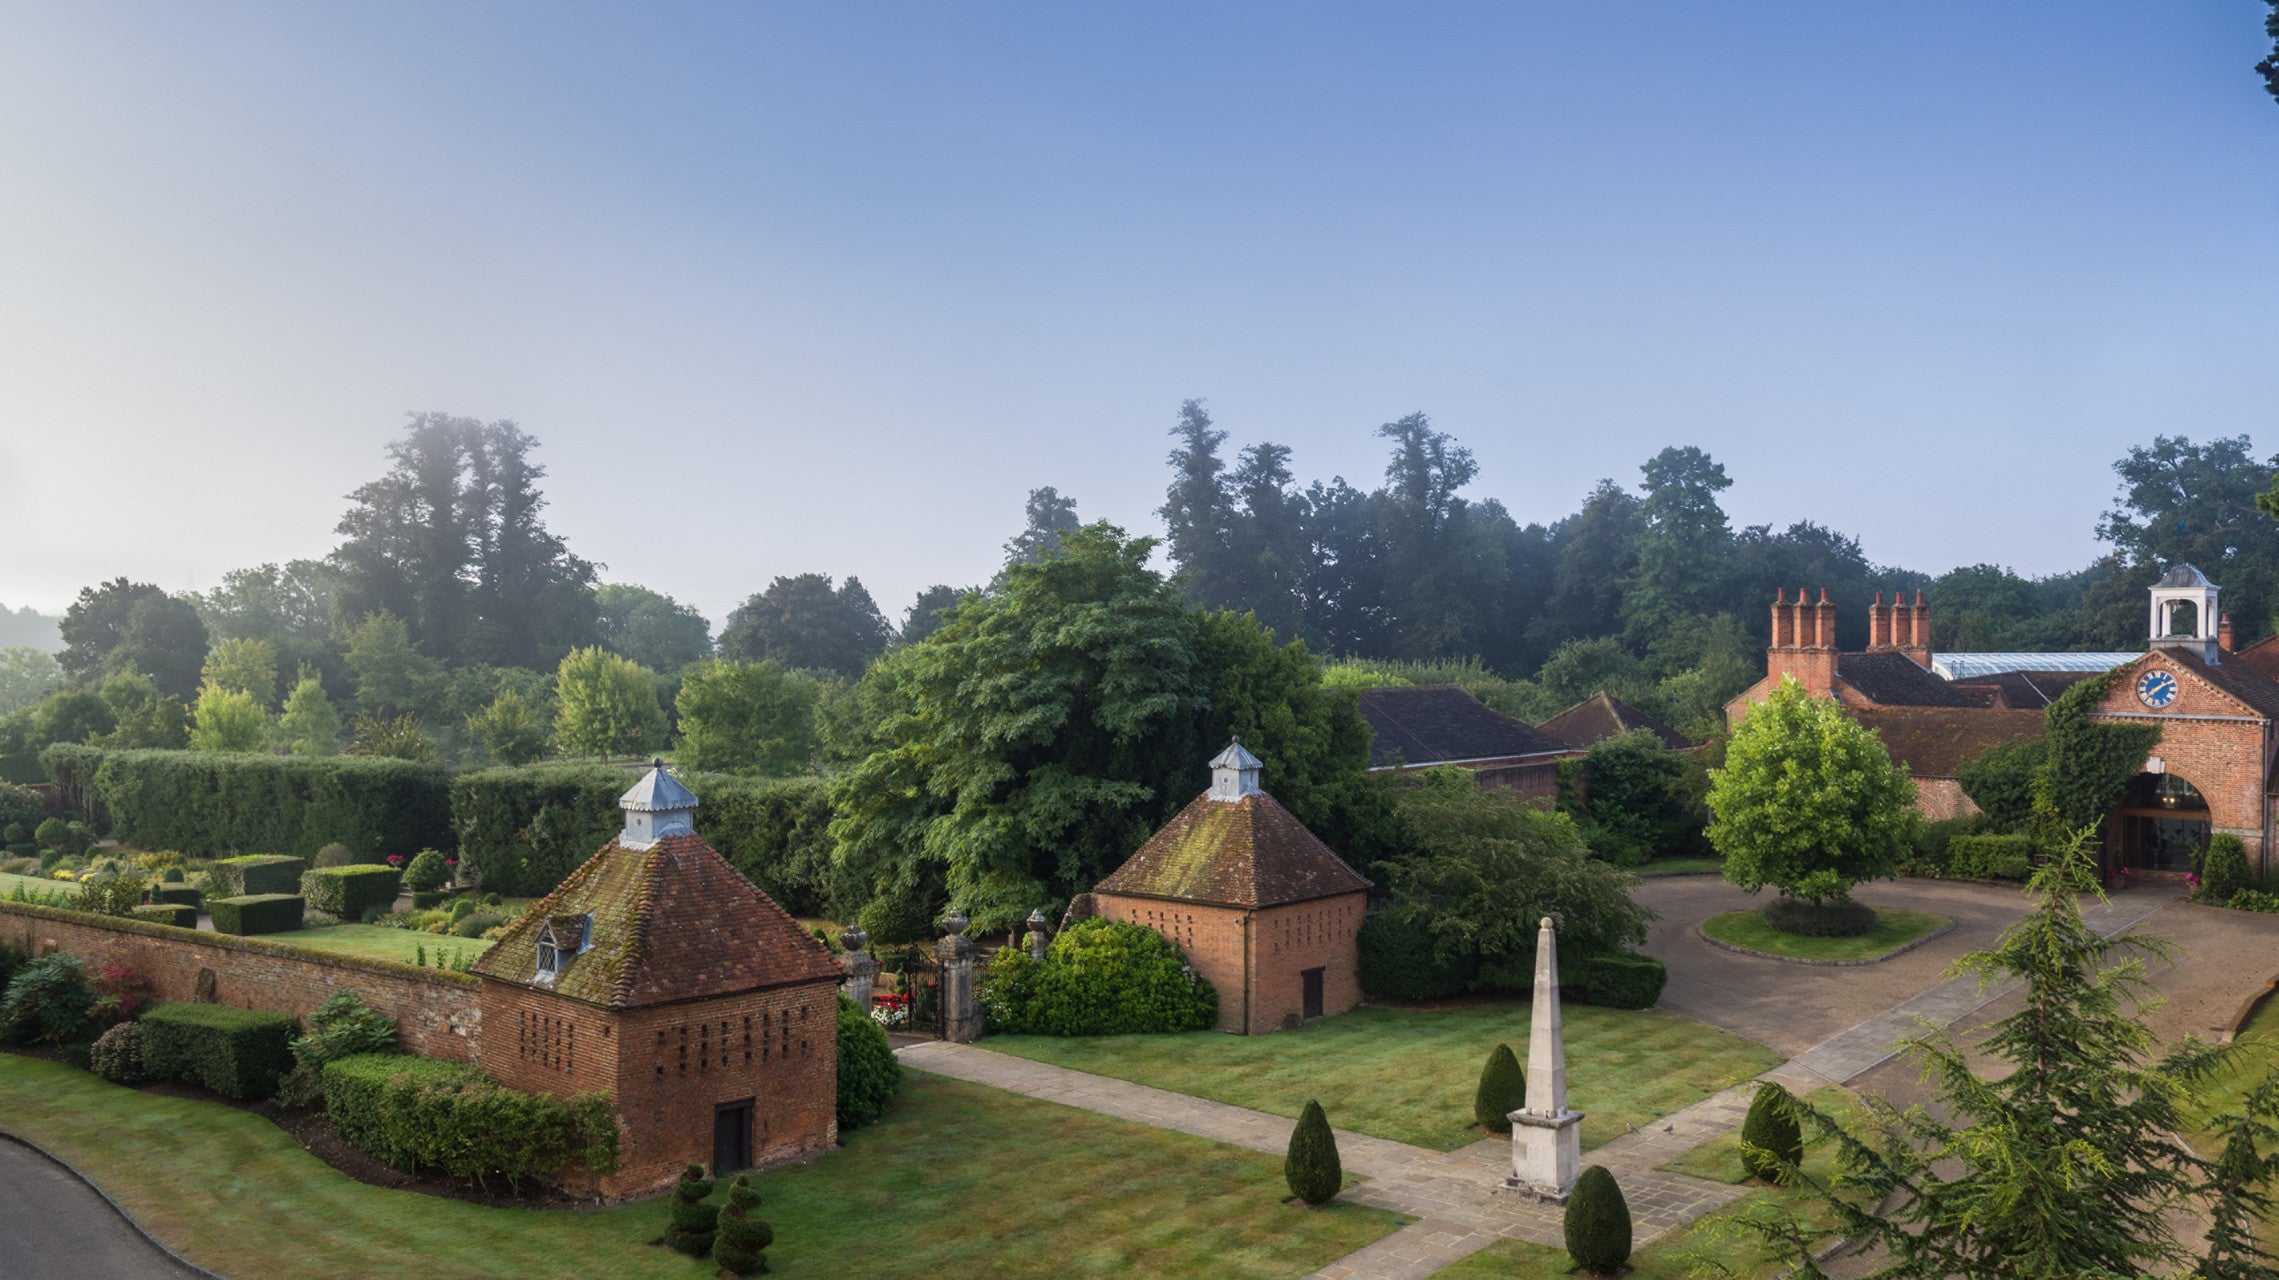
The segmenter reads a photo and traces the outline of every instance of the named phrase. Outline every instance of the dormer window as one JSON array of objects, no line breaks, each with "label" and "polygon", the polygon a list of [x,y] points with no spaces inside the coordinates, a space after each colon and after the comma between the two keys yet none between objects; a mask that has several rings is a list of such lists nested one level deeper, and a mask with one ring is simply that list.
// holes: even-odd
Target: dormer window
[{"label": "dormer window", "polygon": [[556,916],[542,926],[535,943],[536,957],[534,982],[549,984],[561,973],[569,961],[592,946],[593,914],[589,912],[580,915]]},{"label": "dormer window", "polygon": [[560,950],[549,928],[537,942],[537,978],[541,981],[550,981],[559,974],[561,961]]}]

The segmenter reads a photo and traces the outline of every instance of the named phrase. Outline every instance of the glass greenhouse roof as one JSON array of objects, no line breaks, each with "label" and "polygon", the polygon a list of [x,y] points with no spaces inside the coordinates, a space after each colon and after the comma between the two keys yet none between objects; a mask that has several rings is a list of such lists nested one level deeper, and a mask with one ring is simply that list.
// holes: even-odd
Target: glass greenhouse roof
[{"label": "glass greenhouse roof", "polygon": [[1973,679],[2013,671],[2059,671],[2092,673],[2106,671],[2142,656],[2139,652],[1972,653],[1947,653],[1934,655],[1932,671],[1949,681]]}]

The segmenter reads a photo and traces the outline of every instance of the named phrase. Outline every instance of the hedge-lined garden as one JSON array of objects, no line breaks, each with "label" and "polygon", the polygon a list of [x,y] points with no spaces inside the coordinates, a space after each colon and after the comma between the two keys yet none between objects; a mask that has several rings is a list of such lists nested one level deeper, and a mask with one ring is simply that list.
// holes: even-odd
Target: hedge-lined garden
[{"label": "hedge-lined garden", "polygon": [[451,839],[450,769],[436,764],[363,757],[290,757],[246,753],[155,750],[116,751],[60,744],[43,751],[41,761],[65,792],[91,794],[100,804],[115,838],[140,847],[210,855],[249,851],[310,857],[328,843],[344,844],[366,861],[448,845]]}]

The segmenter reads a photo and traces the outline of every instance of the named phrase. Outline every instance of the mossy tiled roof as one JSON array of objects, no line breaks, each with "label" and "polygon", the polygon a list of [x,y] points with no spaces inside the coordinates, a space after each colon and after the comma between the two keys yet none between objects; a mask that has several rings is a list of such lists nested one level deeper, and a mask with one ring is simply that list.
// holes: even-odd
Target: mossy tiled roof
[{"label": "mossy tiled roof", "polygon": [[1185,807],[1111,875],[1097,885],[1094,891],[1255,908],[1271,907],[1367,890],[1371,884],[1270,796],[1257,793],[1232,802],[1215,800],[1206,793]]},{"label": "mossy tiled roof", "polygon": [[[646,850],[628,849],[613,841],[522,915],[473,968],[476,974],[611,1008],[629,1008],[703,998],[805,981],[838,980],[842,970],[822,944],[696,835],[668,836]],[[537,938],[550,921],[564,944],[574,945],[578,931],[569,924],[590,912],[593,917],[592,946],[566,961],[552,984],[535,982]]]}]

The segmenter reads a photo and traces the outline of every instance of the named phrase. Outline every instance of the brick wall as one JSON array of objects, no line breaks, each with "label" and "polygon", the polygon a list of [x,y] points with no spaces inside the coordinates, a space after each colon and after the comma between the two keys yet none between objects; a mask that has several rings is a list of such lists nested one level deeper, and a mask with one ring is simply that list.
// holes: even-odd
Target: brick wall
[{"label": "brick wall", "polygon": [[1324,968],[1324,1015],[1346,1012],[1360,1003],[1357,942],[1367,895],[1360,893],[1255,912],[1232,907],[1098,893],[1093,896],[1098,915],[1151,928],[1176,944],[1189,963],[1218,992],[1218,1030],[1239,1034],[1262,1034],[1284,1028],[1285,1020],[1302,1012],[1302,971]]},{"label": "brick wall", "polygon": [[[2251,864],[2262,865],[2266,843],[2266,781],[2271,763],[2272,736],[2270,723],[2175,662],[2162,663],[2158,651],[2118,669],[2098,710],[2106,715],[2159,722],[2163,734],[2152,751],[2163,760],[2166,771],[2190,783],[2206,798],[2213,830],[2237,835],[2245,844]],[[2151,715],[2133,692],[2138,673],[2152,666],[2175,672],[2180,688],[2177,698],[2158,715]]]},{"label": "brick wall", "polygon": [[183,1002],[194,998],[201,969],[212,971],[219,1003],[307,1017],[334,991],[345,988],[398,1021],[404,1047],[415,1054],[460,1061],[475,1061],[482,1022],[477,981],[467,975],[295,950],[283,944],[122,920],[110,921],[23,904],[0,902],[0,936],[34,953],[60,951],[92,964],[119,962],[149,976],[158,999]]},{"label": "brick wall", "polygon": [[[615,1015],[617,1098],[624,1138],[620,1172],[602,1184],[606,1195],[630,1195],[667,1186],[685,1164],[712,1162],[715,1104],[754,1100],[750,1147],[755,1168],[827,1151],[836,1143],[836,983],[824,980]],[[485,983],[505,991],[509,984]]]},{"label": "brick wall", "polygon": [[1523,764],[1479,766],[1474,769],[1476,784],[1481,790],[1512,790],[1531,801],[1556,802],[1558,793],[1557,759]]}]

